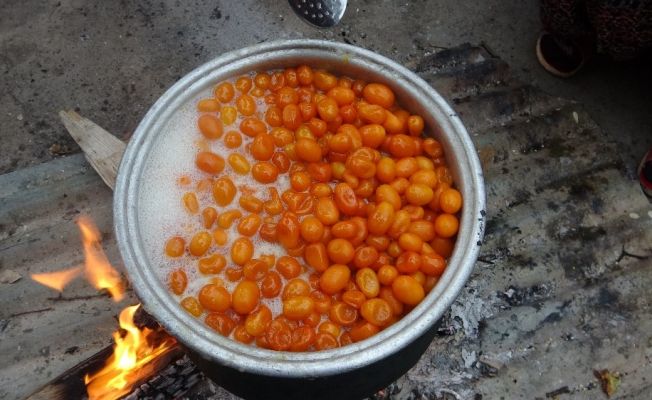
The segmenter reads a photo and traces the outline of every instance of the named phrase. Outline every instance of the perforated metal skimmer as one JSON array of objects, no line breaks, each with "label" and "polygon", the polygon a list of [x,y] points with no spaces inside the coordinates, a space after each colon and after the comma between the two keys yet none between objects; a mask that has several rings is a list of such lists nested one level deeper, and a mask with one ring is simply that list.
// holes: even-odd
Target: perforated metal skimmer
[{"label": "perforated metal skimmer", "polygon": [[322,28],[326,28],[334,26],[340,21],[345,11],[347,4],[347,0],[289,0],[289,4],[298,16],[312,25]]}]

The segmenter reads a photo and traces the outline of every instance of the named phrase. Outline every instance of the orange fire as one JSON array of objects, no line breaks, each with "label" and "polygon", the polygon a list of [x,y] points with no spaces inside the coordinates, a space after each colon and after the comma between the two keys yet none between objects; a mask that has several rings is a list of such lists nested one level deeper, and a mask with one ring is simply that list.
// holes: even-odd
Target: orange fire
[{"label": "orange fire", "polygon": [[176,341],[169,336],[159,336],[159,344],[151,344],[156,341],[157,332],[145,327],[141,331],[133,322],[133,316],[140,305],[135,305],[124,309],[120,314],[119,319],[120,327],[127,332],[123,337],[118,331],[113,333],[115,343],[114,352],[101,370],[94,374],[85,376],[85,382],[90,400],[111,400],[116,399],[130,392],[132,386],[151,373],[151,369],[154,368],[152,361],[174,348]]},{"label": "orange fire", "polygon": [[82,271],[83,266],[79,266],[68,269],[49,273],[32,274],[31,278],[37,282],[45,286],[49,287],[58,291],[62,292],[64,288],[67,284],[78,276]]},{"label": "orange fire", "polygon": [[37,282],[61,292],[67,284],[78,276],[83,271],[91,284],[98,289],[106,289],[111,295],[113,299],[117,302],[121,301],[124,296],[124,286],[121,278],[119,274],[110,264],[101,246],[99,230],[95,227],[90,218],[86,217],[80,217],[77,221],[81,234],[85,257],[85,263],[83,267],[76,267],[64,270],[48,273],[32,274],[31,278]]},{"label": "orange fire", "polygon": [[87,278],[95,288],[108,290],[114,300],[117,302],[121,301],[124,296],[124,289],[120,275],[111,265],[102,249],[100,241],[100,233],[88,217],[80,217],[77,221],[78,226],[82,235],[82,241],[85,255],[86,265],[85,273]]}]

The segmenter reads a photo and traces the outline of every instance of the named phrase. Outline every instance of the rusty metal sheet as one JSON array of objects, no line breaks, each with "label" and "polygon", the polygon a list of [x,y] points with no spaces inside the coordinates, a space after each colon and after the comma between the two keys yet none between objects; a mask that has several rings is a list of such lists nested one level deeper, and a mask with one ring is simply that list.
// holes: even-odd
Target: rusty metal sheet
[{"label": "rusty metal sheet", "polygon": [[[591,399],[603,396],[593,370],[607,369],[622,376],[616,395],[620,398],[646,398],[651,386],[652,278],[652,208],[622,164],[617,149],[578,104],[548,95],[513,78],[507,64],[482,47],[465,45],[431,55],[415,63],[415,70],[449,99],[468,127],[483,163],[488,195],[488,219],[485,243],[472,278],[442,321],[438,336],[413,370],[376,396],[380,398],[454,398],[467,399],[572,397]],[[121,265],[111,233],[110,192],[79,156],[74,156],[0,177],[0,268],[19,271],[24,277],[15,284],[0,286],[2,303],[0,333],[0,397],[17,400],[110,341],[109,332],[116,328],[113,318],[122,305],[115,305],[105,298],[56,301],[52,292],[28,281],[28,272],[55,270],[81,261],[76,228],[71,220],[80,212],[91,214],[101,228],[111,262]],[[231,395],[203,380],[187,396],[221,399]],[[97,296],[89,287],[79,281],[66,291],[66,297]],[[44,308],[48,311],[15,315]]]}]

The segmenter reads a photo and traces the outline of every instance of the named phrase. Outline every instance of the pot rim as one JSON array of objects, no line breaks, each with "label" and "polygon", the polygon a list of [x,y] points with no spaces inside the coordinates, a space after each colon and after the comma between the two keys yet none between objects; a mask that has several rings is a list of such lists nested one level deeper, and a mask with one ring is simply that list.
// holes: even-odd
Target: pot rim
[{"label": "pot rim", "polygon": [[[485,214],[485,196],[482,170],[473,144],[459,117],[447,103],[428,83],[411,71],[386,57],[355,46],[322,40],[301,39],[267,42],[226,53],[200,66],[183,77],[164,93],[149,110],[138,126],[126,149],[119,169],[114,198],[114,222],[118,246],[132,284],[147,311],[171,334],[188,348],[205,358],[241,371],[265,375],[292,378],[326,376],[363,367],[403,348],[428,331],[449,307],[463,287],[473,269],[483,237]],[[164,287],[148,262],[140,238],[137,213],[139,178],[143,171],[148,152],[163,121],[165,113],[174,110],[221,70],[241,68],[257,61],[280,56],[287,53],[298,55],[304,53],[352,64],[384,75],[392,85],[398,85],[434,113],[440,130],[447,133],[445,138],[447,159],[453,158],[458,170],[457,183],[465,202],[461,214],[458,238],[447,269],[437,284],[418,306],[394,324],[368,339],[339,348],[325,351],[296,353],[267,350],[235,341],[221,336],[184,311]]]}]

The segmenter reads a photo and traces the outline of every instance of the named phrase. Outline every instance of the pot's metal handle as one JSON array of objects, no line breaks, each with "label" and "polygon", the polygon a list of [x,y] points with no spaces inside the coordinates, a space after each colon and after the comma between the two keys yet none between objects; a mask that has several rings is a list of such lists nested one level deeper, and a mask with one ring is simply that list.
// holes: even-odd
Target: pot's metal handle
[{"label": "pot's metal handle", "polygon": [[81,148],[87,160],[100,176],[105,183],[112,189],[114,189],[116,181],[119,165],[126,148],[126,144],[122,141],[95,123],[81,116],[73,110],[69,111],[60,111],[59,115],[65,127],[73,138]]}]

